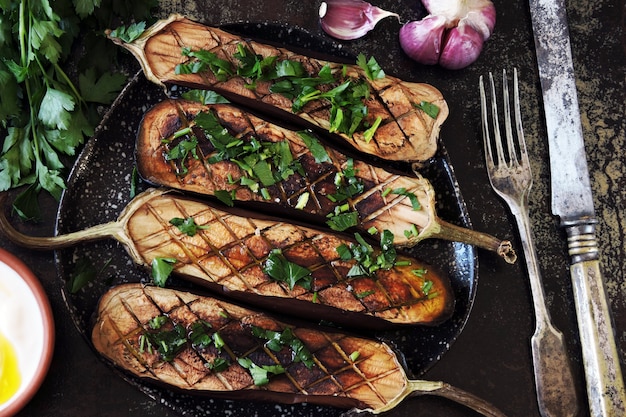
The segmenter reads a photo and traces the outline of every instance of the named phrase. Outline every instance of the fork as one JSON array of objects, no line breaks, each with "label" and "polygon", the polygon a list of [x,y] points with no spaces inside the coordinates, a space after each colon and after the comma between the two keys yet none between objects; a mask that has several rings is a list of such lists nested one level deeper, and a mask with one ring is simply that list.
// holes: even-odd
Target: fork
[{"label": "fork", "polygon": [[571,367],[565,347],[563,335],[552,323],[546,303],[536,250],[533,240],[529,216],[528,203],[532,182],[532,174],[528,157],[521,120],[517,69],[514,69],[513,84],[513,101],[515,120],[515,133],[512,125],[509,92],[506,70],[504,70],[502,86],[505,139],[501,134],[493,75],[489,73],[493,142],[490,135],[487,97],[482,75],[479,81],[483,137],[487,171],[492,188],[508,205],[516,220],[524,253],[535,315],[535,331],[531,338],[531,345],[535,382],[539,411],[543,417],[563,417],[577,415],[578,404]]}]

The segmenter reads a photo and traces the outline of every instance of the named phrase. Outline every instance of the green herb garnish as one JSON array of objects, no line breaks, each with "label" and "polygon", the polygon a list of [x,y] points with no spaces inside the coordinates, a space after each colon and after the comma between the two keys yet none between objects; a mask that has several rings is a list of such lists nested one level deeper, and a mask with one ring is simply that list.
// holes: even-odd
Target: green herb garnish
[{"label": "green herb garnish", "polygon": [[198,102],[205,105],[212,104],[226,104],[231,102],[221,95],[211,90],[199,90],[195,89],[184,92],[181,96],[185,99]]},{"label": "green herb garnish", "polygon": [[[374,249],[359,233],[355,233],[356,243],[351,243],[350,245],[342,244],[335,249],[340,257],[343,261],[355,260],[356,264],[351,267],[347,274],[348,277],[365,276],[370,276],[380,269],[386,270],[399,265],[397,261],[397,254],[393,242],[394,238],[393,233],[388,230],[384,230],[381,235],[380,240],[380,252],[376,253]],[[371,294],[366,294],[361,297],[358,293],[356,298],[362,298]]]},{"label": "green herb garnish", "polygon": [[166,282],[172,272],[174,268],[174,264],[178,261],[174,258],[169,258],[157,257],[153,259],[151,264],[152,270],[152,279],[155,285],[161,287],[165,287]]},{"label": "green herb garnish", "polygon": [[361,53],[357,57],[357,65],[363,69],[366,74],[368,78],[372,80],[381,79],[385,77],[385,73],[377,62],[374,57],[370,57],[368,61],[365,55]]},{"label": "green herb garnish", "polygon": [[[334,74],[329,65],[325,65],[317,74],[307,74],[301,63],[289,60],[279,60],[275,57],[262,57],[243,44],[237,44],[237,51],[232,55],[236,63],[220,59],[216,54],[205,50],[193,51],[186,47],[182,49],[182,54],[191,59],[186,63],[177,65],[176,74],[210,72],[221,82],[236,74],[246,79],[249,88],[255,88],[258,80],[271,81],[269,89],[273,93],[278,93],[293,101],[292,110],[295,113],[301,112],[306,104],[313,101],[324,100],[330,104],[330,132],[337,132],[352,136],[356,131],[366,129],[366,136],[371,139],[380,121],[371,126],[365,126],[364,121],[368,111],[364,101],[370,94],[370,86],[363,80],[355,78],[345,79],[345,71]],[[364,55],[359,55],[357,63],[364,71],[367,77],[371,79],[383,78],[385,74],[374,58],[367,59]],[[336,86],[327,91],[319,86],[331,84]]]},{"label": "green herb garnish", "polygon": [[254,363],[251,359],[247,358],[239,358],[238,362],[243,368],[248,369],[251,375],[256,386],[262,386],[267,384],[271,375],[283,374],[286,370],[280,365],[264,365],[260,366]]},{"label": "green herb garnish", "polygon": [[109,37],[114,38],[118,38],[127,43],[131,43],[142,35],[145,30],[146,22],[139,22],[129,25],[128,27],[124,26],[119,27],[113,30],[109,33]]},{"label": "green herb garnish", "polygon": [[339,231],[344,231],[350,228],[358,225],[359,221],[359,217],[358,213],[353,211],[354,212],[348,212],[336,214],[331,214],[326,222],[326,223],[332,230]]},{"label": "green herb garnish", "polygon": [[285,328],[282,332],[270,331],[253,325],[252,330],[253,336],[266,340],[265,346],[269,349],[276,352],[280,351],[283,347],[287,347],[291,349],[293,362],[302,362],[309,370],[314,364],[313,356],[311,353],[301,340],[294,334],[291,328]]},{"label": "green herb garnish", "polygon": [[299,131],[298,134],[305,144],[311,153],[314,158],[316,163],[331,162],[332,161],[326,150],[319,140],[310,133],[306,131]]},{"label": "green herb garnish", "polygon": [[[195,136],[190,136],[182,140],[173,147],[167,151],[165,156],[167,161],[180,161],[180,167],[176,175],[184,176],[188,173],[188,169],[186,165],[186,162],[190,156],[194,159],[199,160],[199,157],[197,151],[198,141]],[[186,131],[180,135],[185,135],[188,131]]]},{"label": "green herb garnish", "polygon": [[217,373],[225,371],[230,365],[230,361],[227,359],[220,357],[216,357],[211,363],[207,362],[205,365],[206,367],[214,372],[218,372]]},{"label": "green herb garnish", "polygon": [[79,258],[76,264],[75,269],[71,275],[68,283],[69,287],[70,293],[75,294],[91,282],[108,267],[111,262],[111,259],[107,260],[101,269],[97,270],[91,262],[86,258]]},{"label": "green herb garnish", "polygon": [[271,251],[266,260],[263,267],[263,271],[273,279],[277,281],[287,283],[291,291],[297,285],[299,285],[305,289],[310,289],[312,280],[311,273],[308,269],[287,260],[280,249],[275,249]]},{"label": "green herb garnish", "polygon": [[415,108],[416,107],[421,110],[429,116],[434,119],[436,119],[440,111],[440,108],[434,104],[425,101],[421,101],[419,104],[415,104]]},{"label": "green herb garnish", "polygon": [[189,217],[185,219],[178,217],[170,219],[169,223],[177,227],[180,231],[180,232],[185,234],[191,237],[195,236],[199,230],[205,230],[210,227],[207,225],[197,225],[193,217]]}]

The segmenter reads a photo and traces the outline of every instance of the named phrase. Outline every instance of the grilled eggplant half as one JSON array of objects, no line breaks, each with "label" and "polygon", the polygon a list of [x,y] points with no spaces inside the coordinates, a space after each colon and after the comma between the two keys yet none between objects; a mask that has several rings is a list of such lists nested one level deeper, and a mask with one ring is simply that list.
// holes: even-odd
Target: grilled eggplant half
[{"label": "grilled eggplant half", "polygon": [[333,134],[334,140],[348,144],[360,151],[383,159],[401,161],[425,161],[435,155],[440,127],[448,115],[448,107],[441,93],[429,84],[405,82],[385,74],[378,68],[372,70],[363,57],[359,65],[349,65],[325,61],[297,54],[286,49],[249,40],[217,28],[208,27],[179,15],[173,15],[168,19],[157,22],[137,39],[129,43],[112,36],[113,41],[130,51],[140,63],[147,78],[160,85],[179,85],[195,88],[212,89],[235,103],[246,105]]},{"label": "grilled eggplant half", "polygon": [[399,358],[387,344],[371,339],[283,322],[268,315],[213,298],[188,292],[136,284],[124,284],[111,289],[102,296],[97,311],[97,318],[92,333],[92,341],[96,350],[115,365],[137,377],[188,393],[224,398],[291,403],[305,402],[379,413],[390,410],[411,394],[439,395],[461,403],[488,416],[503,416],[496,408],[472,395],[440,382],[409,380]]},{"label": "grilled eggplant half", "polygon": [[328,223],[336,230],[352,227],[361,232],[389,230],[394,236],[394,245],[408,248],[429,237],[462,241],[497,252],[509,262],[514,262],[515,256],[509,242],[448,223],[437,217],[435,206],[435,193],[430,183],[418,173],[409,176],[395,173],[350,157],[326,145],[310,131],[294,131],[269,122],[251,113],[228,104],[203,105],[193,100],[164,100],[146,112],[139,127],[136,145],[136,162],[140,175],[152,184],[204,195],[216,196],[240,203],[244,202],[252,209],[275,213],[280,207],[287,216],[321,224]]},{"label": "grilled eggplant half", "polygon": [[111,237],[121,242],[137,264],[150,268],[162,262],[170,262],[175,273],[188,280],[238,300],[276,311],[289,311],[306,319],[325,320],[356,327],[381,328],[404,324],[435,325],[447,319],[453,313],[454,297],[449,280],[434,267],[416,259],[398,254],[388,240],[382,249],[373,247],[358,236],[352,238],[290,223],[281,220],[256,218],[249,213],[232,214],[206,203],[161,190],[151,189],[137,196],[125,209],[118,220],[78,232],[54,237],[27,237],[14,230],[4,216],[0,216],[0,226],[12,241],[32,248],[51,249],[69,246],[84,241]]}]

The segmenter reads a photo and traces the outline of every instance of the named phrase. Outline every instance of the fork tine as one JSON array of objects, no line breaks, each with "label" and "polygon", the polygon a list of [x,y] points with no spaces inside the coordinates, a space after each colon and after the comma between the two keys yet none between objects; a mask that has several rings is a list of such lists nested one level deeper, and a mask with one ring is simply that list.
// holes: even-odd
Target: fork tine
[{"label": "fork tine", "polygon": [[479,86],[481,102],[481,109],[482,127],[483,139],[485,155],[487,156],[486,160],[488,171],[493,165],[493,157],[490,134],[489,129],[489,121],[487,109],[487,102],[484,85],[483,76],[479,76]]},{"label": "fork tine", "polygon": [[514,100],[515,122],[518,140],[519,151],[520,161],[523,164],[529,164],[524,134],[522,125],[521,110],[519,94],[518,75],[517,68],[514,68]]},{"label": "fork tine", "polygon": [[506,165],[506,162],[504,154],[504,150],[502,144],[502,139],[499,122],[498,112],[498,108],[496,94],[496,90],[494,84],[493,75],[490,71],[489,77],[491,92],[491,105],[493,126],[495,145],[496,149],[497,163],[498,166],[502,166]]},{"label": "fork tine", "polygon": [[517,153],[515,147],[515,140],[513,136],[512,125],[511,121],[510,100],[508,84],[508,80],[506,70],[502,70],[502,86],[503,90],[504,112],[505,134],[506,132],[507,149],[509,157],[510,165],[511,166],[518,164]]}]

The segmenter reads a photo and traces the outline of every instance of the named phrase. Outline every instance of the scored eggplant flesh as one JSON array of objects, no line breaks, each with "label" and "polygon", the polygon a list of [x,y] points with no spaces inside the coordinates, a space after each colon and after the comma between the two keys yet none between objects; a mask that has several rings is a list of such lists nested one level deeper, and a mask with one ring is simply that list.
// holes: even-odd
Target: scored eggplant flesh
[{"label": "scored eggplant flesh", "polygon": [[[460,403],[490,417],[505,417],[494,406],[471,394],[444,383],[409,379],[395,352],[384,342],[325,329],[286,323],[265,314],[217,299],[188,292],[134,284],[124,284],[108,290],[100,300],[91,339],[96,350],[115,365],[136,377],[188,393],[237,400],[255,400],[288,403],[307,403],[346,408],[377,414],[393,409],[408,396],[415,394],[438,395]],[[255,375],[250,370],[256,367],[270,372],[267,377]],[[174,343],[168,336],[177,326],[180,330]],[[155,338],[163,342],[161,349],[152,342]]]},{"label": "scored eggplant flesh", "polygon": [[[202,105],[193,100],[162,100],[146,112],[138,130],[136,146],[136,160],[139,174],[150,183],[204,195],[216,195],[219,191],[231,194],[236,202],[255,202],[254,209],[275,213],[278,207],[285,210],[285,216],[323,224],[332,216],[336,206],[346,204],[349,212],[357,213],[356,229],[363,233],[374,229],[379,233],[388,229],[394,236],[394,244],[400,247],[414,246],[425,238],[438,238],[469,243],[497,253],[510,263],[515,262],[515,254],[508,241],[502,241],[492,236],[448,223],[439,218],[436,213],[435,193],[430,183],[417,172],[410,176],[392,172],[348,156],[318,141],[328,159],[321,162],[302,138],[302,133],[284,128],[231,105],[225,104]],[[250,178],[239,162],[231,160],[211,160],[218,152],[210,136],[194,120],[201,114],[211,114],[232,137],[245,142],[254,140],[270,143],[287,143],[292,157],[302,168],[302,172],[297,172],[269,187],[267,197],[242,181]],[[336,181],[338,175],[343,175],[350,163],[356,180],[362,184],[362,190],[338,202],[334,195],[341,191]],[[197,143],[193,150],[197,157],[175,160],[169,157],[171,150],[192,137]],[[307,197],[306,204],[299,205],[302,197]],[[254,179],[253,184],[259,188],[259,179]],[[181,136],[182,130],[190,133]]]},{"label": "scored eggplant flesh", "polygon": [[[167,19],[161,20],[148,29],[137,39],[129,43],[113,36],[112,41],[130,51],[141,65],[145,75],[151,81],[160,85],[179,85],[195,88],[211,89],[223,95],[233,102],[245,105],[328,132],[331,128],[330,115],[330,106],[325,100],[316,100],[309,103],[300,111],[292,113],[293,100],[279,93],[271,93],[271,81],[255,80],[255,88],[249,88],[250,81],[236,74],[223,81],[210,71],[177,74],[176,67],[189,59],[182,54],[183,48],[189,48],[193,51],[207,51],[236,66],[238,45],[244,45],[261,58],[276,57],[278,61],[287,60],[301,62],[311,76],[316,75],[324,65],[329,65],[334,73],[340,74],[345,72],[345,79],[365,81],[369,86],[370,94],[366,100],[367,110],[366,120],[370,126],[378,119],[382,120],[372,139],[368,141],[364,129],[349,136],[343,132],[332,135],[337,140],[348,144],[360,151],[383,159],[399,161],[425,161],[435,155],[440,127],[448,115],[448,107],[441,93],[433,86],[423,83],[406,82],[388,75],[380,79],[370,79],[360,66],[328,62],[297,54],[287,49],[257,42],[232,34],[220,29],[206,26],[179,15],[172,15]],[[420,106],[423,102],[438,108],[437,116],[428,115]],[[331,89],[337,85],[329,85],[326,89]]]},{"label": "scored eggplant flesh", "polygon": [[[368,328],[386,328],[396,325],[436,325],[451,316],[455,302],[449,279],[434,266],[414,258],[398,255],[395,265],[352,276],[348,273],[357,263],[356,259],[343,260],[336,249],[341,245],[351,246],[357,242],[352,238],[274,219],[260,219],[250,213],[233,214],[217,208],[210,204],[161,189],[150,189],[134,198],[115,221],[84,230],[54,237],[32,237],[21,234],[11,227],[4,215],[0,216],[0,229],[15,243],[32,248],[49,250],[104,238],[113,238],[123,244],[135,263],[150,268],[156,259],[174,259],[174,272],[185,279],[238,300],[275,311],[288,311],[305,319],[326,320],[337,324]],[[285,280],[272,278],[266,271],[267,262],[274,250],[279,250],[287,261],[307,269],[310,273],[308,288],[297,282],[293,285]],[[191,219],[200,229],[191,237],[171,223],[172,219]],[[379,248],[372,255],[373,260],[381,253]]]}]

